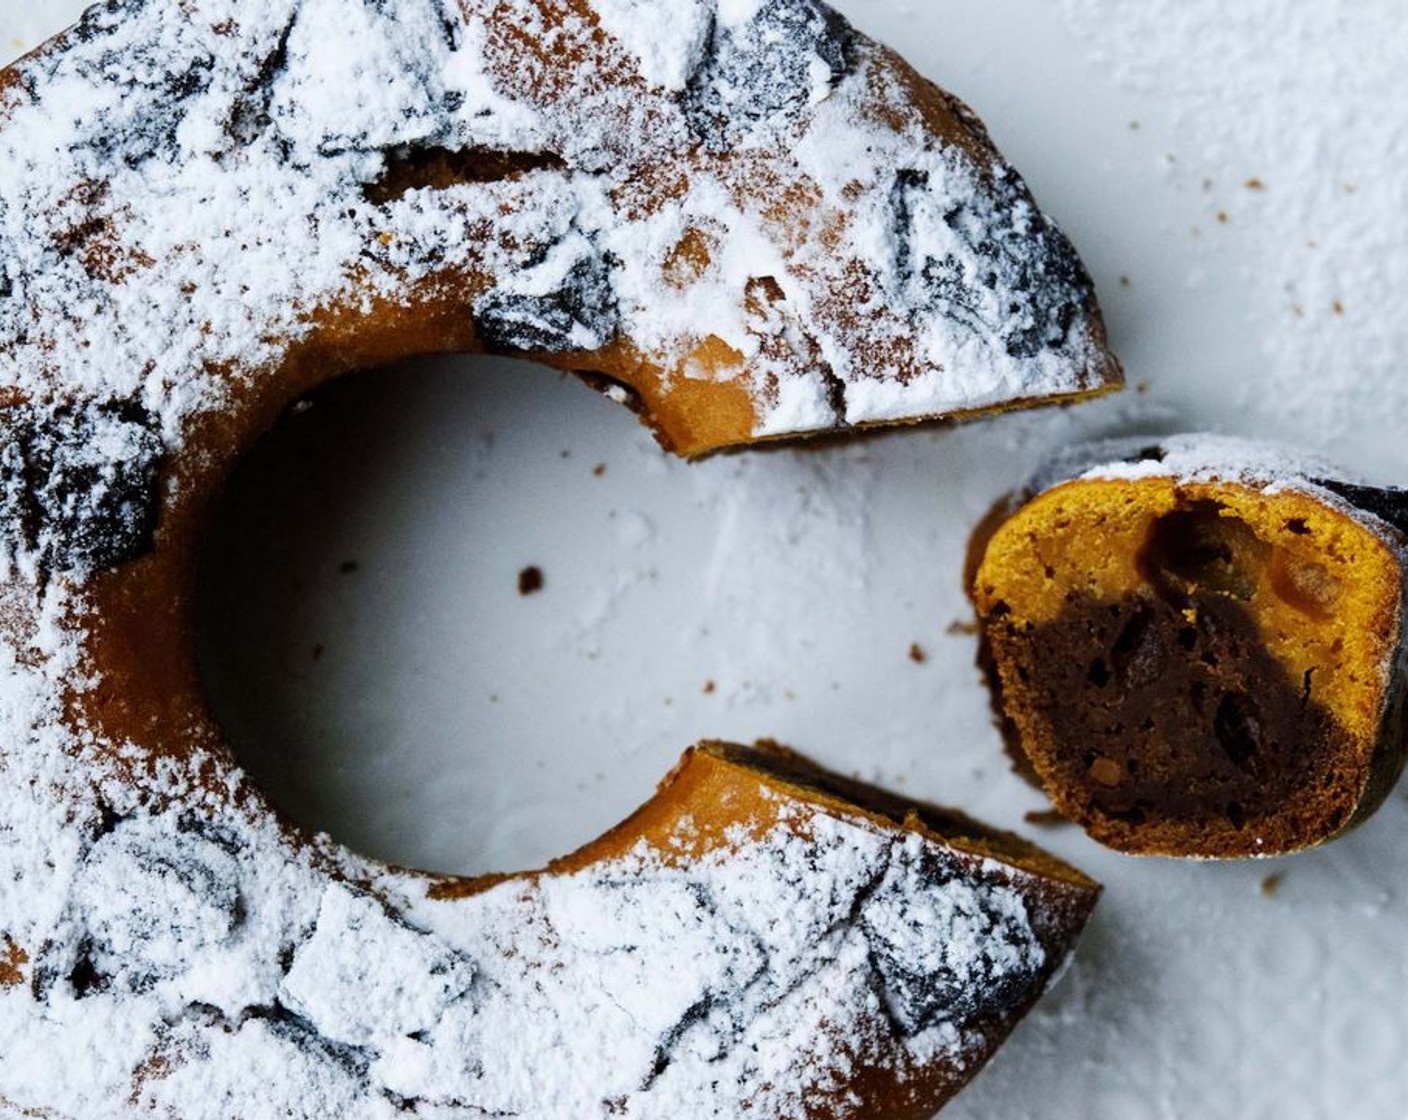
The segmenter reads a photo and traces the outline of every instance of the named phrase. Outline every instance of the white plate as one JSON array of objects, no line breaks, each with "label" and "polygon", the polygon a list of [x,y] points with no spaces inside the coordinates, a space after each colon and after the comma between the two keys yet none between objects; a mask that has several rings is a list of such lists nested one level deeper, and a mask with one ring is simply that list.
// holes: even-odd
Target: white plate
[{"label": "white plate", "polygon": [[[452,872],[527,867],[585,841],[632,809],[693,739],[777,737],[835,766],[1032,834],[1022,815],[1042,800],[1008,772],[973,663],[973,640],[948,628],[967,614],[958,579],[967,532],[978,515],[1047,448],[1088,429],[1214,427],[1307,442],[1383,479],[1408,480],[1403,381],[1408,327],[1374,311],[1408,272],[1408,236],[1377,221],[1385,191],[1405,197],[1405,78],[1389,103],[1378,97],[1404,50],[1376,29],[1399,16],[1393,0],[1305,5],[1299,0],[1248,0],[1224,68],[1185,49],[1207,4],[1123,4],[1108,0],[848,0],[842,10],[975,106],[1044,204],[1069,230],[1098,281],[1116,345],[1145,392],[1074,412],[1009,417],[950,431],[915,431],[827,451],[745,454],[690,467],[665,459],[625,412],[547,371],[495,361],[437,361],[346,382],[289,423],[248,462],[217,540],[207,637],[208,681],[245,760],[301,820],[371,854]],[[1401,887],[1408,808],[1400,790],[1365,828],[1322,851],[1282,861],[1224,866],[1124,859],[1066,828],[1034,837],[1102,879],[1109,889],[1073,969],[945,1118],[1401,1118],[1408,1114],[1408,894]],[[70,1],[0,0],[0,44],[12,54],[66,23],[81,6]],[[1343,130],[1306,130],[1307,89],[1324,105],[1343,106]],[[1310,353],[1357,366],[1293,380]],[[515,583],[527,564],[544,570],[546,589],[524,599]],[[1284,234],[1293,214],[1306,215],[1303,269]],[[1364,207],[1335,219],[1325,199]],[[1227,27],[1205,42],[1227,48]]]}]

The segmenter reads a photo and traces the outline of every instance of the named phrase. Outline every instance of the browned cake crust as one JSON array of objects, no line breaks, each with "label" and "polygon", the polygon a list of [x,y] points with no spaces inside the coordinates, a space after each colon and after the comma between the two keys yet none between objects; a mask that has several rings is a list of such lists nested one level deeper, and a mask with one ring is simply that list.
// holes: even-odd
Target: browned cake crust
[{"label": "browned cake crust", "polygon": [[1378,807],[1403,767],[1404,593],[1402,494],[1339,482],[1331,468],[1272,449],[1208,437],[1182,437],[1150,444],[1136,441],[1083,448],[999,508],[974,533],[969,585],[982,626],[982,661],[1010,749],[1064,813],[1105,844],[1130,853],[1216,857],[1274,855],[1321,843],[1363,820]]}]

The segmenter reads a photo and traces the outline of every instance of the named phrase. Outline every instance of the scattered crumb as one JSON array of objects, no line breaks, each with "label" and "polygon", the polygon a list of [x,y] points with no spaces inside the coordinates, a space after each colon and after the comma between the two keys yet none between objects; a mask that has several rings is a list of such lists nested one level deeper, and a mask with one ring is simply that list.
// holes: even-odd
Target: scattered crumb
[{"label": "scattered crumb", "polygon": [[1070,821],[1054,808],[1038,810],[1031,810],[1024,814],[1024,820],[1031,825],[1043,828],[1057,828],[1070,824]]},{"label": "scattered crumb", "polygon": [[976,619],[955,619],[949,623],[946,629],[946,633],[951,636],[973,636],[979,633],[979,626]]},{"label": "scattered crumb", "polygon": [[1265,184],[1259,177],[1251,177],[1244,183],[1245,189],[1256,191],[1261,191],[1265,189]]},{"label": "scattered crumb", "polygon": [[607,467],[606,463],[597,463],[592,470],[592,474],[596,477],[601,477],[606,473]]},{"label": "scattered crumb", "polygon": [[521,596],[528,596],[539,592],[544,588],[545,578],[541,569],[536,566],[528,566],[521,570],[518,577],[518,591]]},{"label": "scattered crumb", "polygon": [[716,683],[713,679],[708,679],[704,684],[702,690],[703,694],[708,695],[714,694],[717,690]]},{"label": "scattered crumb", "polygon": [[1202,190],[1206,193],[1212,191],[1214,184],[1214,179],[1205,176],[1202,181]]},{"label": "scattered crumb", "polygon": [[1268,875],[1262,880],[1260,888],[1262,895],[1269,899],[1276,896],[1284,880],[1284,873],[1277,872]]},{"label": "scattered crumb", "polygon": [[560,452],[560,458],[564,460],[571,458],[571,450],[565,449]]},{"label": "scattered crumb", "polygon": [[1332,304],[1333,313],[1338,316],[1342,316],[1346,312],[1342,301],[1337,299]]},{"label": "scattered crumb", "polygon": [[322,643],[315,643],[311,649],[311,656],[314,661],[320,660],[325,652],[325,645]]},{"label": "scattered crumb", "polygon": [[1346,194],[1354,194],[1357,190],[1357,186],[1352,183],[1345,183],[1342,188]]},{"label": "scattered crumb", "polygon": [[795,693],[790,689],[784,691],[784,699],[788,701],[795,701],[797,698]]},{"label": "scattered crumb", "polygon": [[1127,275],[1120,275],[1118,281],[1121,287],[1128,288],[1132,286],[1132,279]]},{"label": "scattered crumb", "polygon": [[916,664],[922,664],[927,661],[928,655],[925,649],[919,643],[915,642],[909,646],[908,655],[910,660]]},{"label": "scattered crumb", "polygon": [[1141,127],[1140,121],[1136,120],[1131,120],[1129,123],[1130,130],[1135,131],[1139,130]]},{"label": "scattered crumb", "polygon": [[360,566],[359,562],[355,560],[345,560],[340,565],[339,570],[341,574],[346,575],[355,573],[359,570]]},{"label": "scattered crumb", "polygon": [[1150,390],[1152,384],[1147,380],[1141,380],[1135,384],[1135,388],[1136,392],[1141,395],[1147,394]]},{"label": "scattered crumb", "polygon": [[1216,214],[1216,220],[1221,224],[1227,224],[1230,219],[1228,212],[1224,210],[1219,210]]}]

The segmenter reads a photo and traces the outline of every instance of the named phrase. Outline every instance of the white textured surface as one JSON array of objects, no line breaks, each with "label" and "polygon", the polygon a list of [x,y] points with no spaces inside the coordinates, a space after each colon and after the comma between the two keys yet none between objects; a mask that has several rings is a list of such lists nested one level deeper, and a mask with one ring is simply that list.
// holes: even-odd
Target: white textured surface
[{"label": "white textured surface", "polygon": [[[1307,4],[1264,0],[1240,60],[1256,57],[1259,106],[1325,160],[1229,146],[1248,127],[1233,88],[1219,101],[1170,61],[1198,17],[1151,23],[1146,5],[1072,2],[1070,22],[1043,0],[849,0],[845,12],[971,102],[1093,269],[1132,381],[1150,380],[1150,394],[1073,414],[1018,417],[949,432],[916,432],[814,454],[766,453],[687,467],[663,460],[625,414],[544,372],[494,363],[453,363],[349,385],[303,417],[250,473],[242,531],[219,585],[249,599],[222,614],[215,683],[236,739],[266,738],[277,753],[251,761],[311,822],[370,852],[453,870],[528,865],[587,838],[637,803],[686,742],[703,735],[774,736],[846,767],[1013,827],[1039,800],[1006,772],[965,638],[944,632],[965,611],[957,581],[966,530],[988,502],[1074,429],[1110,430],[1136,409],[1163,427],[1209,427],[1303,441],[1382,480],[1408,480],[1399,384],[1382,378],[1408,361],[1402,316],[1325,312],[1334,276],[1362,277],[1365,291],[1408,270],[1408,254],[1381,201],[1405,190],[1402,105],[1408,69],[1354,64],[1392,52],[1393,0],[1321,6],[1332,18],[1313,35],[1318,103],[1302,95]],[[1269,864],[1222,866],[1130,861],[1099,850],[1071,830],[1038,834],[1110,887],[1071,975],[945,1116],[976,1120],[1401,1118],[1408,1106],[1408,894],[1400,884],[1407,810],[1401,789],[1370,824],[1324,851]],[[1283,205],[1366,234],[1328,237],[1292,278],[1312,287],[1324,330],[1311,332],[1324,394],[1292,379],[1306,368],[1286,344],[1287,244],[1269,233],[1253,176]],[[1315,125],[1340,118],[1378,122],[1379,147],[1358,154],[1355,182],[1375,185],[1368,211],[1329,211],[1318,169],[1348,158]],[[0,35],[22,41],[63,24],[77,4],[0,0]],[[543,566],[546,590],[520,600],[513,583],[525,563]],[[1147,41],[1148,58],[1092,56]],[[1273,899],[1259,889],[1269,874],[1285,875]],[[921,666],[906,657],[914,640],[930,655]]]}]

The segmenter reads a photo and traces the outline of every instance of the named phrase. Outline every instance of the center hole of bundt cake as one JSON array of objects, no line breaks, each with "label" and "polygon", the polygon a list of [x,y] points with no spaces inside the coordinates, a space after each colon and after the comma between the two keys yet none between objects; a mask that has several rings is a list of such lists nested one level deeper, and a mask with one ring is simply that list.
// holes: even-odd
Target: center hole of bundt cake
[{"label": "center hole of bundt cake", "polygon": [[[630,510],[636,492],[624,493],[634,460],[662,454],[628,412],[554,372],[502,359],[429,360],[337,380],[292,410],[241,460],[205,545],[200,616],[201,672],[212,708],[241,763],[279,807],[306,830],[326,832],[360,854],[436,871],[473,873],[533,866],[589,840],[637,806],[690,740],[631,741],[642,774],[624,773],[603,711],[630,708],[629,680],[638,675],[630,643],[654,646],[652,582],[637,573],[651,563],[650,528]],[[662,705],[652,689],[650,712]]]},{"label": "center hole of bundt cake", "polygon": [[1269,543],[1217,502],[1197,500],[1155,520],[1134,560],[1142,581],[1130,595],[1112,604],[1072,590],[1056,620],[1037,627],[1025,640],[1033,683],[1045,697],[1042,707],[1052,721],[1053,763],[1063,773],[1063,787],[1084,790],[1087,813],[1147,829],[1153,821],[1207,836],[1249,828],[1285,827],[1289,815],[1338,811],[1313,803],[1327,788],[1345,733],[1312,694],[1313,669],[1296,676],[1266,645],[1267,628],[1315,625],[1332,607],[1339,588],[1323,567]]}]

